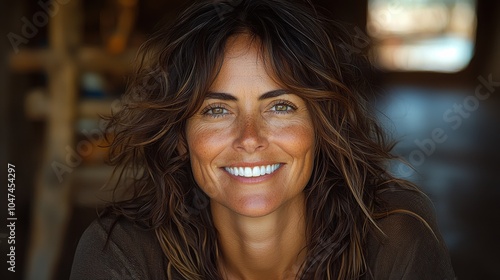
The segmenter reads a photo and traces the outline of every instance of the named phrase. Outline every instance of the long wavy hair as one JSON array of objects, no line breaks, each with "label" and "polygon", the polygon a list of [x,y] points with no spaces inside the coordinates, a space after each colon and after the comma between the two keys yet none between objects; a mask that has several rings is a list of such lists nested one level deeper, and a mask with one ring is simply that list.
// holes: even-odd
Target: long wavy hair
[{"label": "long wavy hair", "polygon": [[391,147],[384,139],[384,133],[371,116],[371,111],[367,105],[366,88],[360,87],[365,79],[352,46],[352,40],[340,26],[320,14],[308,3],[279,0],[235,0],[197,3],[186,10],[173,24],[162,27],[147,40],[140,49],[135,73],[131,79],[123,101],[123,109],[113,114],[109,119],[108,129],[115,135],[110,145],[110,160],[117,168],[120,179],[117,188],[125,187],[132,192],[130,198],[110,204],[107,211],[129,219],[142,226],[154,230],[168,262],[165,270],[170,280],[180,276],[186,279],[223,279],[217,267],[218,254],[217,233],[212,221],[208,198],[197,185],[192,175],[189,154],[178,147],[187,147],[185,132],[186,122],[200,107],[205,95],[221,67],[228,38],[242,33],[249,34],[258,42],[267,68],[282,86],[305,100],[314,124],[316,147],[313,174],[305,187],[307,232],[306,259],[302,265],[298,279],[356,279],[368,272],[365,248],[367,236],[378,229],[376,219],[388,213],[377,213],[380,193],[389,187],[414,189],[410,183],[396,179],[387,172],[386,162],[394,158],[390,153]]}]

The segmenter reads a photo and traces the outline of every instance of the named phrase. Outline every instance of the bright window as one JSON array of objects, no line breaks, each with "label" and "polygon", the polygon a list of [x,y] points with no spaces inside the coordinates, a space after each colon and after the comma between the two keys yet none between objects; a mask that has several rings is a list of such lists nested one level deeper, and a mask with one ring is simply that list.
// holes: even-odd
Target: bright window
[{"label": "bright window", "polygon": [[468,65],[473,55],[475,41],[476,19],[475,0],[369,0],[367,28],[369,34],[374,40],[374,48],[372,52],[372,60],[379,66],[388,70],[403,71],[420,71],[453,72],[459,71]]}]

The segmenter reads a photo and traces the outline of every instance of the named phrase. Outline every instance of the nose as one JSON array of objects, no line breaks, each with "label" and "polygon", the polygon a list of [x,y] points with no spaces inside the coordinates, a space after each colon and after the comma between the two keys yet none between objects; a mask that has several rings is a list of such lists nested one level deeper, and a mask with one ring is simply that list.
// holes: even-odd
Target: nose
[{"label": "nose", "polygon": [[265,149],[268,145],[268,140],[266,136],[266,130],[265,126],[264,121],[257,118],[251,117],[247,117],[237,123],[239,124],[236,129],[237,133],[237,137],[234,141],[233,146],[236,150],[242,151],[248,153],[253,153]]}]

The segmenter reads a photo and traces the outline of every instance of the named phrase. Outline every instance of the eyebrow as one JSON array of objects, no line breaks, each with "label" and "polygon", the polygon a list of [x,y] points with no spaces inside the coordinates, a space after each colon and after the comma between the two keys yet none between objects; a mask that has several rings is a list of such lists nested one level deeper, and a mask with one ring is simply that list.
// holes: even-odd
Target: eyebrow
[{"label": "eyebrow", "polygon": [[[230,101],[236,101],[239,99],[236,97],[228,93],[218,92],[208,92],[205,97],[205,99],[214,99]],[[264,93],[260,96],[259,96],[258,100],[262,100],[277,97],[285,94],[289,94],[289,92],[283,89],[278,89],[276,90],[272,90]]]}]

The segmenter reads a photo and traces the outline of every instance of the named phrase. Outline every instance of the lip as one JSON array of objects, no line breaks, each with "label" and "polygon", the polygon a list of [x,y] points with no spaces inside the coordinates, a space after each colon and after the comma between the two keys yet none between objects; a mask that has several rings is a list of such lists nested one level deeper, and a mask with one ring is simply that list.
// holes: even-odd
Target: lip
[{"label": "lip", "polygon": [[279,164],[283,165],[285,163],[274,161],[258,161],[252,162],[247,161],[243,162],[232,162],[229,164],[221,167],[224,167],[222,168],[229,167],[247,167],[264,166],[268,165]]}]

